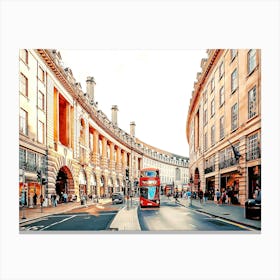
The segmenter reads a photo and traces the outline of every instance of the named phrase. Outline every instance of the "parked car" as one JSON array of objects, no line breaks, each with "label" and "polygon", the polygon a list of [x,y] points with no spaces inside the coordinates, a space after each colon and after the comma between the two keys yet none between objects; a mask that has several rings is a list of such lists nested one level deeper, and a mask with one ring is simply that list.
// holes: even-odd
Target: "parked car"
[{"label": "parked car", "polygon": [[112,196],[112,203],[115,204],[123,203],[124,202],[124,198],[122,194],[120,193],[113,193]]}]

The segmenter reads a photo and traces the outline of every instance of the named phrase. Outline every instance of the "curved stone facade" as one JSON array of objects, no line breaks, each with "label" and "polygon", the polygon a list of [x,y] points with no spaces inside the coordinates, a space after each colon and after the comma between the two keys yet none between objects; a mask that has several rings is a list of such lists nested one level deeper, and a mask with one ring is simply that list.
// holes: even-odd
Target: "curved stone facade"
[{"label": "curved stone facade", "polygon": [[[197,80],[194,84],[194,88],[190,102],[186,128],[186,133],[190,148],[190,175],[193,189],[197,191],[199,189],[213,191],[232,188],[235,194],[236,203],[244,204],[245,200],[252,197],[256,184],[261,185],[261,51],[252,49],[216,49],[207,51],[209,57],[201,60],[201,73],[197,73]],[[234,150],[241,156],[235,157]]]},{"label": "curved stone facade", "polygon": [[[20,50],[20,68],[22,88],[20,92],[20,123],[29,127],[24,132],[21,127],[20,136],[20,180],[20,186],[26,186],[31,195],[31,190],[41,193],[49,199],[53,193],[62,197],[66,192],[69,200],[74,198],[80,199],[84,196],[109,196],[112,192],[119,191],[126,193],[132,191],[137,191],[137,183],[140,169],[149,165],[162,168],[162,183],[186,184],[188,180],[188,158],[172,154],[146,144],[135,137],[135,122],[131,123],[130,135],[117,126],[117,105],[112,105],[112,121],[98,108],[94,91],[95,81],[93,77],[86,77],[87,91],[83,93],[80,83],[76,81],[70,68],[64,68],[60,53],[56,50],[38,49],[34,50]],[[44,158],[40,162],[35,160],[33,166],[33,177],[28,179],[27,167],[31,152],[35,154],[35,159]],[[47,184],[36,181],[36,172],[40,169],[43,178],[47,180]],[[126,169],[129,169],[129,178],[126,178]],[[24,93],[24,83],[28,89]],[[31,141],[32,145],[27,145],[27,141]],[[36,184],[36,188],[32,190],[32,185]],[[34,116],[29,116],[35,112]]]}]

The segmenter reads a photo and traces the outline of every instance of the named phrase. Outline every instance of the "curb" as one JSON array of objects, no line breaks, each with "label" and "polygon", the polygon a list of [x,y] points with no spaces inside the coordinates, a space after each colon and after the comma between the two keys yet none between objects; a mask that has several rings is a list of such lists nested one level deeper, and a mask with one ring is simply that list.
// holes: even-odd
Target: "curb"
[{"label": "curb", "polygon": [[186,208],[189,208],[197,212],[204,213],[212,216],[216,218],[219,218],[229,221],[241,224],[241,225],[246,226],[250,228],[256,229],[257,230],[261,230],[261,227],[260,227],[246,223],[244,223],[244,222],[233,219],[232,219],[215,214],[212,213],[205,210],[196,209],[192,209],[192,207],[184,205],[185,204],[179,203],[178,204]]},{"label": "curb", "polygon": [[[42,218],[45,217],[53,215],[59,214],[73,210],[73,209],[86,208],[89,206],[94,205],[102,205],[108,203],[97,203],[96,202],[92,203],[83,205],[80,204],[72,207],[73,208],[65,209],[58,209],[56,212],[52,213],[46,213],[44,214],[36,217],[24,219],[23,220],[20,216],[19,219],[20,219],[19,224],[20,224],[31,221],[37,220]],[[48,208],[44,208],[42,209],[46,209]],[[42,212],[44,213],[44,211]]]}]

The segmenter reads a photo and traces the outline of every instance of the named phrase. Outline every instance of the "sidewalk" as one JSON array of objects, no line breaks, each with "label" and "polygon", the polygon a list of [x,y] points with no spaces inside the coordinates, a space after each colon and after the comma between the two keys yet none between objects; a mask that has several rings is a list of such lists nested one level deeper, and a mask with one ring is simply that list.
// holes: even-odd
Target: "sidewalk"
[{"label": "sidewalk", "polygon": [[261,230],[261,222],[260,220],[256,220],[246,219],[245,216],[245,208],[244,206],[236,205],[226,205],[228,204],[221,205],[217,205],[215,202],[211,201],[204,202],[200,205],[199,199],[193,199],[192,201],[192,205],[190,205],[190,200],[179,198],[180,204],[181,205],[197,211],[215,216],[223,219],[242,224],[242,225],[254,227],[256,229]]},{"label": "sidewalk", "polygon": [[[19,211],[19,224],[27,222],[53,214],[58,214],[63,213],[69,211],[73,209],[82,208],[86,208],[90,205],[95,205],[97,206],[111,202],[111,198],[108,198],[104,199],[99,199],[99,203],[93,202],[91,201],[93,200],[88,200],[87,204],[81,206],[81,202],[72,202],[57,204],[57,207],[49,206],[45,207],[44,206],[42,210],[40,206],[38,204],[36,208],[23,208],[25,209],[20,208]],[[25,219],[22,218],[25,217]]]},{"label": "sidewalk", "polygon": [[138,205],[135,204],[131,206],[129,203],[129,207],[125,206],[121,209],[115,217],[110,226],[111,231],[112,230],[127,231],[141,231],[137,213]]}]

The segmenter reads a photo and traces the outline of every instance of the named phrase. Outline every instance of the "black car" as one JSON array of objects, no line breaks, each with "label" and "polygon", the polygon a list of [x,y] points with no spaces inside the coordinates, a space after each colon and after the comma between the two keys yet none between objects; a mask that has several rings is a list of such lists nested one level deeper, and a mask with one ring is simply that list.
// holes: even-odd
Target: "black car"
[{"label": "black car", "polygon": [[123,203],[124,202],[124,198],[122,194],[120,193],[113,193],[112,196],[112,203],[115,204]]}]

